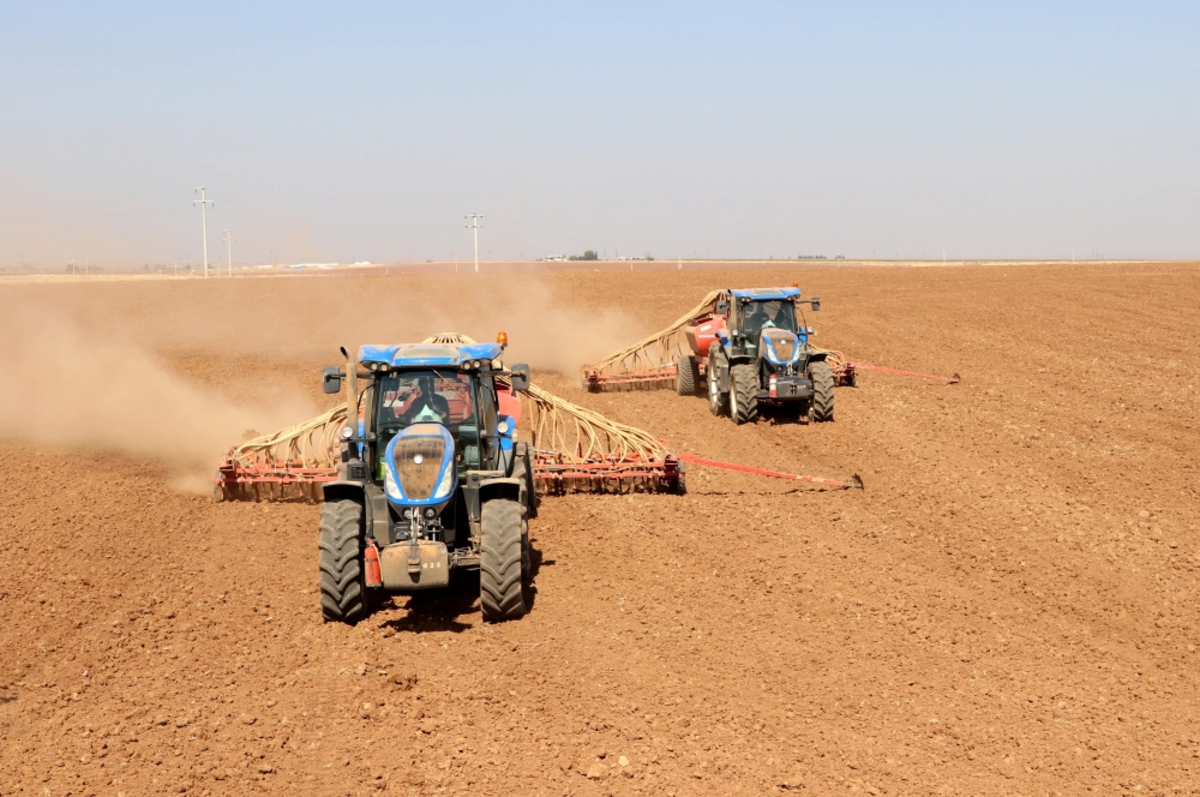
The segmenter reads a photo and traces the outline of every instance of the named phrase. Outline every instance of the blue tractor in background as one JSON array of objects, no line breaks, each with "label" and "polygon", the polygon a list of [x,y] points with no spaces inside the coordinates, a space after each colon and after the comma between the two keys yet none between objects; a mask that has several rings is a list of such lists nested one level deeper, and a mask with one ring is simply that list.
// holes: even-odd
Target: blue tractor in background
[{"label": "blue tractor in background", "polygon": [[521,409],[514,392],[528,387],[529,369],[525,364],[506,370],[500,360],[508,338],[501,332],[496,343],[476,343],[457,335],[438,336],[420,344],[361,347],[355,360],[346,355],[346,368],[329,367],[322,374],[325,393],[336,393],[348,382],[347,419],[336,480],[325,484],[319,534],[320,600],[324,620],[354,623],[367,615],[374,601],[385,592],[403,593],[445,587],[457,570],[479,570],[481,613],[486,621],[514,620],[526,612],[525,588],[530,577],[530,552],[527,522],[538,513],[531,458],[527,445],[514,439]]},{"label": "blue tractor in background", "polygon": [[705,371],[710,409],[714,415],[728,414],[738,425],[756,420],[762,407],[771,406],[821,423],[834,420],[834,377],[826,359],[828,352],[813,350],[809,344],[810,329],[805,325],[800,306],[808,303],[815,312],[820,310],[820,298],[802,299],[798,287],[736,290],[725,290],[718,299],[713,313],[695,321],[684,330],[693,353],[681,359],[677,367],[677,391],[685,395],[700,387],[701,362]]}]

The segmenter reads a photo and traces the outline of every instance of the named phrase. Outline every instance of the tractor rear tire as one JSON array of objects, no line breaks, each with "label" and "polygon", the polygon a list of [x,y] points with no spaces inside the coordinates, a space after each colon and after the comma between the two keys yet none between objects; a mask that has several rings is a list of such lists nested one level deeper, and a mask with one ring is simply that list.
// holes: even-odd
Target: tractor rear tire
[{"label": "tractor rear tire", "polygon": [[357,501],[343,500],[323,503],[321,511],[319,537],[320,597],[323,619],[327,622],[355,623],[367,614],[367,592],[364,579],[363,556],[363,508]]},{"label": "tractor rear tire", "polygon": [[708,364],[707,375],[709,406],[711,414],[720,417],[728,410],[729,395],[721,392],[720,387],[719,369],[714,358],[710,358]]},{"label": "tractor rear tire", "polygon": [[755,366],[746,364],[732,366],[730,370],[731,387],[730,394],[730,413],[735,423],[740,424],[756,421],[758,415],[758,403],[757,394],[759,388]]},{"label": "tractor rear tire", "polygon": [[481,611],[484,620],[493,622],[519,618],[525,614],[526,608],[523,590],[524,578],[525,545],[523,532],[525,511],[519,502],[508,499],[493,499],[484,504],[481,511],[481,556],[480,569]]},{"label": "tractor rear tire", "polygon": [[513,446],[516,457],[513,467],[511,477],[517,479],[526,490],[526,520],[538,517],[539,496],[536,491],[536,481],[534,475],[528,446],[523,443],[519,443]]},{"label": "tractor rear tire", "polygon": [[810,408],[810,419],[815,422],[828,422],[834,420],[835,391],[833,375],[829,365],[823,361],[811,363],[808,369],[808,375],[813,384],[814,395]]},{"label": "tractor rear tire", "polygon": [[699,382],[699,369],[693,355],[684,355],[679,358],[676,364],[676,377],[675,388],[678,395],[683,396],[692,396],[696,395]]},{"label": "tractor rear tire", "polygon": [[528,585],[532,578],[532,551],[529,536],[527,519],[522,521],[521,544],[521,554],[522,580],[523,584]]}]

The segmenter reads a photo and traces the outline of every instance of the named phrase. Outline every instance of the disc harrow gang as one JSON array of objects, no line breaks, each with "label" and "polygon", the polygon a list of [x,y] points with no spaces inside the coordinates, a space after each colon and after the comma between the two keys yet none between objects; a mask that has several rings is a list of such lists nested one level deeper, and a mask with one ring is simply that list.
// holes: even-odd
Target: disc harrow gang
[{"label": "disc harrow gang", "polygon": [[[535,484],[540,493],[561,494],[576,492],[684,492],[685,486],[684,466],[655,438],[646,431],[622,424],[531,385],[519,393],[523,406],[521,434],[532,448]],[[229,450],[220,463],[215,481],[215,497],[224,500],[282,500],[321,501],[321,483],[337,480],[342,430],[346,425],[346,406],[342,404],[304,423],[247,441]]]}]

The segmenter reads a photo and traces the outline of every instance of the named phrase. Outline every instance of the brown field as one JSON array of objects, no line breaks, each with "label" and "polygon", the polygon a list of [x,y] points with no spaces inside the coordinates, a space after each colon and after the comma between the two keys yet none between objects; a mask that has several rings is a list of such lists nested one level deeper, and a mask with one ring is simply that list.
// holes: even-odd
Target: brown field
[{"label": "brown field", "polygon": [[[928,794],[1187,794],[1200,792],[1200,392],[1200,264],[1016,265],[937,268],[791,267],[457,275],[339,275],[223,280],[0,281],[0,547],[0,795],[267,794]],[[316,597],[316,507],[297,504],[216,504],[203,493],[205,470],[244,430],[296,422],[326,406],[316,378],[341,345],[409,340],[452,328],[483,338],[507,330],[511,361],[530,360],[542,386],[667,438],[676,450],[786,471],[832,476],[861,473],[866,491],[820,491],[740,474],[692,468],[688,494],[548,497],[530,531],[540,557],[533,610],[522,621],[484,626],[469,578],[448,592],[401,598],[355,627],[322,624]],[[955,387],[866,373],[856,389],[839,389],[836,423],[742,426],[709,415],[705,402],[664,392],[584,395],[570,369],[666,324],[711,288],[792,283],[823,298],[816,341],[865,362],[963,377]]]}]

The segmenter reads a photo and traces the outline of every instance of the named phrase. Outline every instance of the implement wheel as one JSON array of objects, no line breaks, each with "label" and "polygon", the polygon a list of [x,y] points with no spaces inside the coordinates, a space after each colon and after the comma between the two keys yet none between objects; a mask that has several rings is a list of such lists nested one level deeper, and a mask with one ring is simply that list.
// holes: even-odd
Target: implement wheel
[{"label": "implement wheel", "polygon": [[817,422],[828,422],[834,420],[834,402],[835,396],[833,375],[829,365],[823,361],[818,361],[810,364],[808,368],[808,375],[813,383],[814,394],[810,409],[810,420]]},{"label": "implement wheel", "polygon": [[523,575],[525,558],[524,529],[525,510],[519,502],[506,499],[493,499],[485,503],[481,510],[481,557],[480,568],[481,610],[484,621],[500,621],[519,618],[525,614],[526,608],[523,591],[524,580]]},{"label": "implement wheel", "polygon": [[363,507],[353,500],[327,502],[322,505],[319,534],[320,600],[324,621],[354,623],[367,614],[367,599],[362,558]]},{"label": "implement wheel", "polygon": [[756,367],[746,364],[732,366],[730,370],[731,385],[730,396],[730,413],[735,423],[740,424],[756,421],[758,414],[758,405],[757,394],[759,388]]},{"label": "implement wheel", "polygon": [[720,381],[715,358],[710,357],[707,370],[708,392],[710,412],[715,416],[720,416],[726,413],[729,398],[728,394],[722,393],[720,389]]},{"label": "implement wheel", "polygon": [[683,396],[691,396],[696,395],[699,382],[699,367],[692,355],[685,355],[680,357],[676,364],[676,377],[675,388],[678,395]]}]

